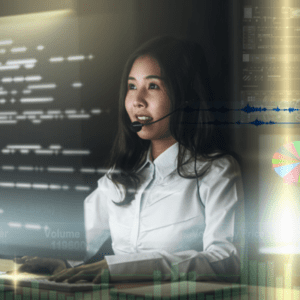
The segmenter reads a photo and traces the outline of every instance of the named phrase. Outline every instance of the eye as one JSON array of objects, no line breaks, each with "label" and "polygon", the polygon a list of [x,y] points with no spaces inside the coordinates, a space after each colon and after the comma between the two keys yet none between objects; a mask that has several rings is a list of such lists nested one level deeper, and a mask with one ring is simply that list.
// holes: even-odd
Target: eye
[{"label": "eye", "polygon": [[152,89],[159,89],[159,86],[157,84],[151,83],[150,82],[149,88]]},{"label": "eye", "polygon": [[135,85],[133,84],[128,84],[128,89],[131,90],[136,89]]}]

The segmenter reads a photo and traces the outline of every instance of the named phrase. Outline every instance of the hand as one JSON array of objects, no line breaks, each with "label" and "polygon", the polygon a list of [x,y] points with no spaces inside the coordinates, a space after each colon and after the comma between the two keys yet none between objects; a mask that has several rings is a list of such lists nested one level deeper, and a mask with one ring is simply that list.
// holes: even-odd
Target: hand
[{"label": "hand", "polygon": [[84,280],[91,281],[94,283],[101,283],[101,276],[103,275],[104,271],[104,270],[108,270],[108,265],[106,261],[107,260],[102,260],[102,261],[90,264],[88,264],[77,267],[70,269],[63,270],[63,271],[49,278],[47,278],[51,281],[61,282],[66,280],[69,283],[73,283],[80,280]]},{"label": "hand", "polygon": [[45,258],[33,257],[25,256],[21,258],[16,258],[14,261],[19,264],[22,264],[18,269],[16,272],[19,273],[26,272],[30,273],[45,274],[56,274],[67,268],[65,263],[63,260],[50,258]]}]

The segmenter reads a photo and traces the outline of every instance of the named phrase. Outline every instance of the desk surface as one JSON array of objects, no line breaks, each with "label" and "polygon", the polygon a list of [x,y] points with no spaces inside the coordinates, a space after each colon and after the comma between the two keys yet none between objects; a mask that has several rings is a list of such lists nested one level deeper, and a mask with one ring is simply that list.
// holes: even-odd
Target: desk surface
[{"label": "desk surface", "polygon": [[[148,297],[145,299],[155,299],[149,296],[164,300],[172,299],[215,300],[224,299],[228,300],[233,299],[251,300],[264,299],[271,299],[269,300],[282,299],[286,300],[300,299],[300,290],[296,289],[289,289],[265,287],[233,285],[228,283],[204,282],[166,282],[159,285],[155,285],[151,282],[137,283],[116,283],[112,289],[99,291],[69,293],[43,290],[39,290],[23,287],[17,287],[0,285],[0,300],[31,300],[87,300],[122,299],[139,300]],[[0,259],[0,271],[4,272],[14,270],[17,266],[13,261],[9,260]]]}]

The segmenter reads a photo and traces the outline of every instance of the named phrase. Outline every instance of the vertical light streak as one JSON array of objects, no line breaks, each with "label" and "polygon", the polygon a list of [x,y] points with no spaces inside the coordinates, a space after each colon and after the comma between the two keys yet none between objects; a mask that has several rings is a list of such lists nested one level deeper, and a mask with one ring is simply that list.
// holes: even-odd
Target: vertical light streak
[{"label": "vertical light streak", "polygon": [[[285,232],[281,232],[282,238],[285,236],[285,241],[288,247],[293,247],[292,244],[296,239],[297,234],[294,229],[298,226],[297,219],[293,212],[293,207],[292,203],[293,195],[290,194],[287,188],[281,196],[282,206],[284,209],[282,215],[282,221],[284,222]],[[285,60],[283,64],[284,86],[283,84],[285,99],[290,101],[291,96],[291,69],[290,71],[291,63],[291,59],[293,55],[290,53],[293,49],[291,44],[292,38],[289,37],[291,30],[291,20],[289,14],[286,14],[283,20],[283,26],[287,33],[287,34],[284,38],[285,43],[284,46],[284,54]],[[286,270],[284,275],[286,280],[292,276],[292,268],[288,268],[288,270]],[[289,10],[291,6],[291,0],[283,0],[283,6]],[[293,249],[287,249],[287,259],[291,259],[288,253],[291,253],[291,256],[293,256]],[[287,120],[284,122],[291,122],[292,115],[287,114]],[[288,136],[289,135],[289,131],[288,127],[285,131],[285,135]]]},{"label": "vertical light streak", "polygon": [[[288,248],[293,248],[293,244],[296,239],[298,230],[294,231],[298,224],[293,205],[292,200],[294,195],[291,194],[288,188],[283,191],[281,198],[281,206],[283,207],[282,216],[282,221],[284,225],[285,232],[282,231],[281,234],[282,238],[285,239],[287,250],[286,249],[287,260],[290,259],[290,255],[293,256],[294,250]],[[283,64],[283,74],[284,80],[283,87],[284,91],[285,99],[289,101],[291,100],[291,68],[291,59],[293,56],[291,53],[292,49],[291,44],[292,38],[289,36],[291,32],[291,19],[288,12],[291,6],[291,0],[283,0],[283,5],[281,6],[286,8],[287,12],[284,16],[283,22],[283,26],[286,31],[286,35],[284,38],[285,43],[284,46],[284,54],[285,60]],[[292,276],[292,268],[288,268],[285,272],[284,276],[286,280]],[[287,114],[286,121],[284,122],[292,122],[291,118],[292,118],[291,114]],[[287,137],[289,134],[289,130],[290,129],[286,128],[284,133]]]}]

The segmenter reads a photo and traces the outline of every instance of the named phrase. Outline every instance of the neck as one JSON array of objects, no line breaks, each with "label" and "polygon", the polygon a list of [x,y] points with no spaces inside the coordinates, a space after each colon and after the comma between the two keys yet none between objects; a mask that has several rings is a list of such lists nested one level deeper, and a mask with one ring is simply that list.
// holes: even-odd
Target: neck
[{"label": "neck", "polygon": [[154,160],[161,154],[170,147],[176,143],[176,140],[172,137],[168,138],[170,139],[157,140],[153,140],[151,141],[152,153],[152,161]]}]

